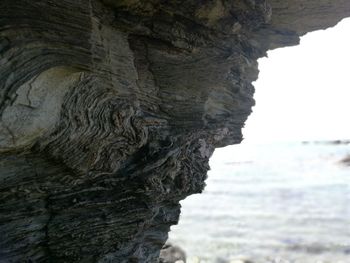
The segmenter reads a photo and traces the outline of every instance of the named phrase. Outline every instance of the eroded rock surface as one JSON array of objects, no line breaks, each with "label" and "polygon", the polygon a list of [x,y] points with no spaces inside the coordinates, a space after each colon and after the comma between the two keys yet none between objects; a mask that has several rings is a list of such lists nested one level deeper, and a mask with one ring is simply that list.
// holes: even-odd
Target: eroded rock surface
[{"label": "eroded rock surface", "polygon": [[227,0],[179,1],[149,0],[61,0],[1,0],[0,5],[0,255],[1,262],[157,262],[160,250],[166,240],[170,226],[177,223],[180,211],[179,201],[189,195],[203,191],[210,156],[215,148],[241,142],[241,129],[254,104],[252,83],[258,76],[257,59],[265,55],[268,49],[297,44],[301,35],[309,31],[335,25],[342,18],[350,15],[350,2],[346,0],[311,0],[307,1],[257,0],[231,1]]}]

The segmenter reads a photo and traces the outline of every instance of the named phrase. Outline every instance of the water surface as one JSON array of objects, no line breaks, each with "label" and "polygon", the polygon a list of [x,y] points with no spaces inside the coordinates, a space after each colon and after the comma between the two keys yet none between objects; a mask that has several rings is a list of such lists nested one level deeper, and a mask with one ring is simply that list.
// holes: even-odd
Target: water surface
[{"label": "water surface", "polygon": [[226,262],[242,256],[249,258],[256,262],[286,262],[311,263],[322,262],[342,262],[350,263],[350,168],[339,164],[340,160],[350,153],[350,145],[286,143],[277,143],[273,144],[230,146],[216,151],[210,161],[211,168],[204,193],[200,195],[193,195],[182,202],[182,213],[179,226],[173,226],[170,235],[170,240],[183,248],[190,259],[203,262]]}]

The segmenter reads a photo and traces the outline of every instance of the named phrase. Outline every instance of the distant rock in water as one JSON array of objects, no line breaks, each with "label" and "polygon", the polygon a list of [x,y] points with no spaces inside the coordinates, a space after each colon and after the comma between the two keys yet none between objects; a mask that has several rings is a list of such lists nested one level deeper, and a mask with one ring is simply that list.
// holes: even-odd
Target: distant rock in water
[{"label": "distant rock in water", "polygon": [[336,140],[328,142],[331,144],[337,145],[340,144],[338,145],[350,144],[350,140]]},{"label": "distant rock in water", "polygon": [[350,144],[350,140],[326,140],[322,141],[303,141],[302,144],[321,144],[338,145],[345,145]]},{"label": "distant rock in water", "polygon": [[348,155],[339,162],[342,164],[348,166],[350,166],[350,154]]},{"label": "distant rock in water", "polygon": [[186,254],[184,251],[184,250],[177,246],[175,246],[169,243],[168,243],[164,245],[160,253],[160,255],[159,262],[162,263],[186,263]]}]

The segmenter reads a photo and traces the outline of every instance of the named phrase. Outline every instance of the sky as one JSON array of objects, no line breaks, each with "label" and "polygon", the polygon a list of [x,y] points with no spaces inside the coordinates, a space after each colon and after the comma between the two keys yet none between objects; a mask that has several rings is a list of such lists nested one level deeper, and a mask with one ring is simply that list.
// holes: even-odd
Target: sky
[{"label": "sky", "polygon": [[299,46],[281,48],[267,52],[269,57],[258,60],[260,73],[258,79],[254,84],[256,91],[255,95],[256,105],[243,130],[244,142],[296,141],[317,140],[350,139],[350,18],[342,20],[336,27],[325,30],[321,30],[309,33],[302,37]]}]

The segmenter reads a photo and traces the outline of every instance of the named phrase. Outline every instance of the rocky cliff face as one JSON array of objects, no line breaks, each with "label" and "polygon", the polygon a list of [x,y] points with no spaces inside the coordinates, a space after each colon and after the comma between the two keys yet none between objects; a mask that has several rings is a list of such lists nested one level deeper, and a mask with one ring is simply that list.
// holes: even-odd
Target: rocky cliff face
[{"label": "rocky cliff face", "polygon": [[0,5],[0,255],[1,262],[156,262],[170,226],[177,223],[180,211],[179,201],[189,195],[203,191],[210,156],[215,148],[241,142],[241,129],[254,104],[252,83],[258,76],[257,61],[268,49],[297,44],[301,35],[309,31],[335,25],[342,18],[350,15],[350,2],[346,0],[269,0],[243,0],[239,1],[219,0],[190,0],[184,1],[144,0],[1,0]]}]

